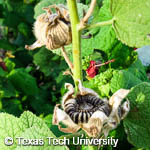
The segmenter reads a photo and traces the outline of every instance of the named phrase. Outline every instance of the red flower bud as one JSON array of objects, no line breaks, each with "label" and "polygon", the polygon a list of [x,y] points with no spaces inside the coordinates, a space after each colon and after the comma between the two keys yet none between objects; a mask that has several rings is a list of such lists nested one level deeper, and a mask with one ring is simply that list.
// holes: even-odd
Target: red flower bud
[{"label": "red flower bud", "polygon": [[91,62],[90,60],[90,65],[88,69],[86,71],[87,75],[92,78],[94,78],[98,73],[98,68],[96,66],[96,62],[92,60]]}]

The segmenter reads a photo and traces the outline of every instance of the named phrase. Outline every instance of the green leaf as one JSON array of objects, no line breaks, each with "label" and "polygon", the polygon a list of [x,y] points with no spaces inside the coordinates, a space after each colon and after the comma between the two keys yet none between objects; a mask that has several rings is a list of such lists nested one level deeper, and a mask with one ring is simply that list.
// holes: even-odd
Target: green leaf
[{"label": "green leaf", "polygon": [[125,130],[128,136],[128,141],[135,146],[139,148],[150,148],[150,144],[149,140],[150,134],[150,125],[149,127],[150,121],[150,84],[148,83],[142,83],[131,89],[131,90],[127,97],[129,99],[130,103],[130,111],[128,115],[123,122],[124,124]]},{"label": "green leaf", "polygon": [[24,0],[24,3],[29,4],[33,3],[35,0]]},{"label": "green leaf", "polygon": [[50,101],[49,98],[50,97],[52,96],[49,94],[53,93],[49,91],[51,90],[46,90],[40,89],[38,94],[37,95],[29,96],[28,99],[32,108],[36,113],[38,115],[42,114],[46,114],[53,113],[53,109],[54,107],[55,106],[51,105],[52,101],[52,97]]},{"label": "green leaf", "polygon": [[8,41],[4,40],[0,40],[0,48],[1,48],[5,50],[15,50],[17,48],[15,46]]},{"label": "green leaf", "polygon": [[[0,113],[0,134],[1,132],[0,137],[0,148],[4,150],[10,150],[10,147],[5,145],[4,142],[5,138],[8,137],[12,137],[14,141],[16,136],[17,137],[18,136],[19,137],[21,131],[18,125],[19,125],[19,118],[17,118],[9,114],[4,113]],[[17,144],[15,141],[14,143],[11,147],[11,150],[14,150],[16,148]]]},{"label": "green leaf", "polygon": [[5,79],[7,80],[3,80],[3,81],[0,85],[0,98],[5,98],[16,97],[17,95],[17,91],[16,90],[10,81],[11,80]]},{"label": "green leaf", "polygon": [[[89,33],[93,35],[93,37],[92,38],[83,40],[82,44],[83,44],[87,45],[88,43],[87,49],[91,49],[91,50],[95,49],[99,49],[104,51],[107,52],[111,51],[111,49],[115,46],[118,41],[116,37],[115,33],[112,26],[110,25],[108,26],[103,26],[105,27],[91,29],[88,33],[89,35]],[[99,22],[106,21],[112,19],[112,16],[110,10],[110,0],[104,0],[103,3],[103,5],[100,9],[100,10],[94,19],[93,18],[92,24]]]},{"label": "green leaf", "polygon": [[5,12],[4,17],[5,18],[3,22],[3,25],[13,28],[16,28],[19,23],[20,21],[21,23],[21,19],[18,13],[14,12]]},{"label": "green leaf", "polygon": [[98,87],[99,91],[100,91],[100,95],[103,97],[109,97],[110,89],[110,83],[109,83],[102,85]]},{"label": "green leaf", "polygon": [[148,37],[148,36],[150,33],[150,16],[149,12],[150,8],[150,1],[148,0],[142,0],[144,1],[138,0],[111,0],[111,11],[112,15],[115,19],[113,26],[114,29],[116,33],[118,39],[129,46],[134,47],[141,47],[145,45],[150,45],[150,40]]},{"label": "green leaf", "polygon": [[77,3],[77,7],[80,20],[81,19],[83,18],[83,12],[87,12],[88,10],[88,6],[81,3]]},{"label": "green leaf", "polygon": [[8,113],[11,114],[15,115],[16,116],[20,116],[20,114],[21,114],[23,110],[22,106],[21,101],[17,99],[12,99],[12,98],[8,100],[6,99],[2,99],[2,103],[3,109],[2,108],[3,111]]},{"label": "green leaf", "polygon": [[114,93],[118,90],[122,88],[127,89],[129,89],[134,86],[142,82],[142,81],[135,76],[133,76],[135,75],[129,72],[124,70],[119,70],[121,71],[114,71],[113,73],[113,77],[112,77],[110,85],[112,93]]},{"label": "green leaf", "polygon": [[57,137],[63,136],[68,134],[66,133],[65,133],[59,130],[58,126],[52,124],[53,114],[50,114],[48,115],[44,118],[43,118],[45,122],[50,129],[55,135]]},{"label": "green leaf", "polygon": [[7,68],[8,73],[9,72],[15,68],[15,63],[10,60],[9,58],[5,58],[4,61]]},{"label": "green leaf", "polygon": [[30,31],[28,25],[22,22],[18,25],[18,31],[21,33],[26,37],[28,37]]},{"label": "green leaf", "polygon": [[95,49],[99,49],[107,52],[111,51],[111,49],[118,43],[118,39],[117,41],[115,33],[114,31],[112,27],[113,26],[104,26],[106,27],[102,27],[96,36],[94,36],[94,40],[92,41],[93,45],[94,50]]},{"label": "green leaf", "polygon": [[39,147],[40,146],[26,146],[20,145],[22,146],[16,146],[18,147],[14,150],[60,150],[58,149],[62,148],[62,150],[65,150],[65,146],[54,146],[53,144],[49,145],[48,142],[47,137],[52,137],[56,139],[55,135],[51,132],[43,120],[37,117],[32,113],[28,111],[27,111],[23,113],[20,118],[20,127],[21,127],[23,131],[20,135],[20,137],[22,137],[26,139],[43,139],[44,143],[44,145]]},{"label": "green leaf", "polygon": [[146,70],[139,59],[137,59],[128,69],[128,71],[135,75],[136,77],[143,81],[147,81],[148,82],[149,81],[147,77]]},{"label": "green leaf", "polygon": [[7,72],[3,70],[1,66],[0,68],[0,77],[5,77],[7,73],[5,73]]},{"label": "green leaf", "polygon": [[17,27],[19,23],[23,21],[21,20],[24,20],[30,24],[33,23],[34,19],[33,18],[34,13],[33,8],[35,8],[31,5],[23,3],[23,1],[15,2],[11,1],[11,6],[13,6],[13,10],[16,15],[18,15],[18,18],[20,18],[20,21],[16,23],[18,24],[16,25]]},{"label": "green leaf", "polygon": [[22,131],[26,131],[25,130],[32,127],[33,126],[38,126],[40,128],[44,127],[42,126],[47,127],[43,120],[39,118],[31,112],[27,111],[25,111],[20,117],[20,124]]},{"label": "green leaf", "polygon": [[115,59],[115,62],[111,63],[111,66],[116,69],[123,69],[129,67],[137,58],[137,53],[127,46],[123,44],[120,42],[118,42],[111,50],[107,51],[108,59],[108,60]]},{"label": "green leaf", "polygon": [[54,57],[51,52],[51,51],[43,47],[34,55],[34,60],[33,62],[40,67],[40,70],[46,75],[44,76],[48,76],[52,73],[54,65],[55,66],[57,66],[57,62],[56,61],[54,62],[50,59],[53,57]]},{"label": "green leaf", "polygon": [[23,69],[21,68],[13,70],[9,73],[8,78],[12,83],[15,88],[21,92],[23,92],[28,95],[33,95],[38,93],[38,89],[36,81],[34,77],[33,77]]},{"label": "green leaf", "polygon": [[84,82],[84,86],[92,89],[96,92],[102,97],[109,97],[110,91],[110,82],[113,76],[113,69],[109,68],[111,69],[108,69],[104,72],[101,73],[97,75],[92,79],[87,82]]},{"label": "green leaf", "polygon": [[81,47],[82,51],[80,52],[82,52],[82,56],[88,56],[93,53],[94,49],[93,47],[94,47],[93,37],[89,38],[91,39],[81,39],[81,44],[82,42]]},{"label": "green leaf", "polygon": [[[57,150],[61,149],[64,150],[67,148],[64,146],[57,146],[49,145],[48,142],[47,137],[51,137],[56,138],[52,132],[49,129],[43,120],[37,117],[32,113],[28,111],[27,111],[23,113],[20,118],[17,118],[11,115],[5,113],[1,113],[0,116],[0,147],[4,150],[45,150]],[[44,142],[45,143],[41,146],[23,146],[21,143],[20,146],[17,138],[19,137],[23,137],[25,139],[42,139]],[[6,146],[4,143],[4,139],[7,137],[12,137],[14,141],[14,144],[11,146]],[[34,142],[35,144],[37,143],[35,142]]]},{"label": "green leaf", "polygon": [[92,24],[93,23],[95,23],[101,21],[106,21],[112,19],[112,17],[110,9],[110,4],[111,0],[103,0],[103,2],[102,6],[99,11],[99,12],[93,20]]}]

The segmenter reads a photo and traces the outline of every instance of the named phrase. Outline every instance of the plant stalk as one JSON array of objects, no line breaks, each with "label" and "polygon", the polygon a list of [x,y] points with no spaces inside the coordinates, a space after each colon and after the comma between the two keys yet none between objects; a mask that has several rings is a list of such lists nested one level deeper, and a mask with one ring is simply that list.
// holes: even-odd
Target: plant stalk
[{"label": "plant stalk", "polygon": [[73,51],[72,49],[73,57],[73,67],[74,65],[73,73],[74,83],[75,81],[76,93],[78,90],[78,81],[76,80],[80,79],[82,83],[82,72],[81,55],[81,34],[79,30],[78,32],[78,26],[80,22],[77,9],[77,5],[76,0],[67,0],[67,2],[69,10],[71,24],[72,34],[72,43]]},{"label": "plant stalk", "polygon": [[94,24],[88,25],[84,28],[87,28],[89,29],[103,26],[114,24],[113,23],[115,19],[116,18],[112,18],[111,20],[100,22]]}]

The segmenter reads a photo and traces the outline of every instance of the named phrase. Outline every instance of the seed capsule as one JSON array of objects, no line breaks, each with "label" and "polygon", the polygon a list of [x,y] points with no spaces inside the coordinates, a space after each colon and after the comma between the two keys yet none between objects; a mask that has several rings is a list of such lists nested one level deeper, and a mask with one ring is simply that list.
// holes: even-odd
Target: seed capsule
[{"label": "seed capsule", "polygon": [[81,95],[79,96],[75,99],[71,99],[66,102],[64,108],[65,111],[71,118],[76,124],[81,123],[87,123],[90,118],[94,112],[97,112],[95,111],[99,110],[105,113],[107,117],[108,116],[109,116],[111,110],[110,109],[109,105],[97,97],[92,95],[85,95],[83,96]]},{"label": "seed capsule", "polygon": [[[71,27],[70,25],[69,14],[67,8],[63,5],[52,5],[50,6],[42,9],[46,11],[46,12],[37,17],[37,18],[34,24],[34,29],[33,27],[34,34],[37,40],[36,42],[29,46],[27,44],[26,47],[27,49],[32,50],[39,47],[44,46],[44,45],[50,50],[56,49],[62,47],[62,46],[70,44],[72,41]],[[51,8],[55,8],[56,12],[57,13],[52,13]]]}]

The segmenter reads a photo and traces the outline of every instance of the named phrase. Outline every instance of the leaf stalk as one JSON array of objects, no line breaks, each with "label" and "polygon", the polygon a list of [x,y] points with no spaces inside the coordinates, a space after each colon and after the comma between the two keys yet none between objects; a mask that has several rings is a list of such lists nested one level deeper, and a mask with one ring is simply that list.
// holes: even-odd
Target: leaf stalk
[{"label": "leaf stalk", "polygon": [[113,23],[115,20],[115,18],[112,18],[111,20],[100,22],[94,24],[88,25],[84,28],[86,29],[87,27],[89,29],[99,27],[113,24]]}]

